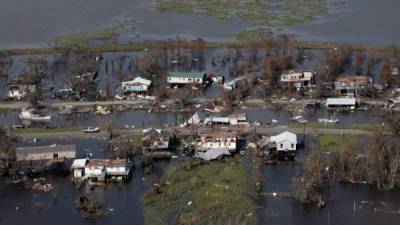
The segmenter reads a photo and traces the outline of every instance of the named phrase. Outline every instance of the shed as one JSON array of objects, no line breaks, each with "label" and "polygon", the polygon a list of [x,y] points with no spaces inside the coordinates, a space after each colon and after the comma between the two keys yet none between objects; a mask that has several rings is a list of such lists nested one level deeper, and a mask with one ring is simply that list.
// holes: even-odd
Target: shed
[{"label": "shed", "polygon": [[354,98],[328,98],[326,104],[327,107],[330,108],[346,108],[355,107],[356,105],[356,99]]},{"label": "shed", "polygon": [[46,146],[21,147],[16,148],[16,153],[17,161],[28,161],[43,160],[66,159],[74,159],[76,156],[76,145],[74,144],[68,145],[52,144],[54,145]]}]

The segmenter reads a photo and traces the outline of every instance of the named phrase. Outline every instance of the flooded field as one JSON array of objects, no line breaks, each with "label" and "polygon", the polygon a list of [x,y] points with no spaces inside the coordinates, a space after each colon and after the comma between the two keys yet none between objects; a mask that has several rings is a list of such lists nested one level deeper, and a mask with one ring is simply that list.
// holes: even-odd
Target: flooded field
[{"label": "flooded field", "polygon": [[[205,14],[195,14],[182,11],[176,12],[169,10],[159,11],[155,6],[155,1],[140,0],[94,1],[73,0],[68,2],[61,0],[43,0],[33,3],[28,0],[17,1],[5,0],[1,1],[0,16],[0,48],[47,47],[57,35],[74,34],[96,30],[100,30],[110,24],[121,21],[134,19],[137,23],[131,31],[122,33],[119,39],[121,42],[165,39],[179,36],[190,39],[200,37],[210,41],[233,41],[238,32],[260,28],[265,29],[265,25],[256,21],[241,19],[235,16],[222,20],[216,17]],[[371,1],[357,0],[327,0],[327,12],[319,13],[310,20],[305,22],[301,20],[288,20],[291,22],[266,27],[269,30],[275,33],[288,33],[299,36],[300,40],[326,42],[334,42],[360,44],[398,44],[399,31],[392,28],[399,25],[395,17],[400,2],[393,0]],[[268,25],[273,20],[267,20]]]}]

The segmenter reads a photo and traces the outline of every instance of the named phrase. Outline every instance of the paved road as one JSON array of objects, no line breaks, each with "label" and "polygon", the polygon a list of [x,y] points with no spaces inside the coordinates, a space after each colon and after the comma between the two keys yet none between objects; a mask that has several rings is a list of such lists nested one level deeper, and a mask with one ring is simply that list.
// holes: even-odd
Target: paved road
[{"label": "paved road", "polygon": [[[102,106],[115,105],[127,105],[132,106],[144,104],[149,103],[149,101],[141,100],[120,100],[118,101],[104,101],[84,102],[58,102],[46,103],[44,104],[48,107],[52,107],[73,106],[83,106],[81,107],[87,106],[104,105]],[[0,103],[0,109],[11,109],[16,110],[25,108],[31,105],[27,102],[14,102],[6,103],[2,102],[4,103]]]},{"label": "paved road", "polygon": [[[52,132],[48,132],[32,133],[14,133],[14,135],[23,139],[30,139],[34,138],[47,139],[76,139],[97,138],[104,139],[108,137],[108,133],[104,131],[98,133],[90,134],[84,133],[80,131],[58,132]],[[303,128],[272,127],[262,127],[261,126],[241,129],[240,128],[239,132],[255,132],[261,135],[274,135],[280,133],[284,131],[289,131],[298,134],[303,134],[304,131]],[[327,134],[334,135],[371,135],[372,132],[363,130],[343,129],[320,129],[306,128],[306,134],[319,135]],[[127,130],[120,130],[115,132],[116,134],[123,135],[139,135],[143,133],[141,129],[131,129]],[[185,128],[170,128],[169,130],[178,134],[183,135],[191,135],[191,129]],[[207,128],[201,128],[197,130],[200,133],[205,133],[211,129]],[[235,128],[226,128],[227,131],[231,132],[235,132]]]}]

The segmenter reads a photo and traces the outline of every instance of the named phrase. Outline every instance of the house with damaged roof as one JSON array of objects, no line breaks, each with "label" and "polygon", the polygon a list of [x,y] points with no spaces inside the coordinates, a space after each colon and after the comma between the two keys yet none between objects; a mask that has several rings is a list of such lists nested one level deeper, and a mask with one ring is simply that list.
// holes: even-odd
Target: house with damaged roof
[{"label": "house with damaged roof", "polygon": [[145,150],[155,151],[164,150],[168,150],[170,146],[170,135],[165,130],[159,129],[151,128],[143,131],[143,136],[141,140],[141,145],[144,151]]},{"label": "house with damaged roof", "polygon": [[98,182],[102,182],[110,180],[127,180],[131,172],[132,162],[127,159],[75,159],[71,167],[72,172],[73,170],[73,175],[75,179],[88,180],[95,183]]}]

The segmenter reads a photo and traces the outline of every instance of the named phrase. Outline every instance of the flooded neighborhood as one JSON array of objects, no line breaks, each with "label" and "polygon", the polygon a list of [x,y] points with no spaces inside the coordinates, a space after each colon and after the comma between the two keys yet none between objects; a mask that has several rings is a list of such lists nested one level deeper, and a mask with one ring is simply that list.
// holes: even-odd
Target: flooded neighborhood
[{"label": "flooded neighborhood", "polygon": [[0,11],[0,79],[0,225],[19,224],[155,224],[302,224],[349,224],[397,224],[400,217],[400,52],[395,15],[400,6],[396,0],[371,1],[351,0],[253,0],[249,1],[151,0],[86,1],[42,0],[36,2],[3,0]]}]

